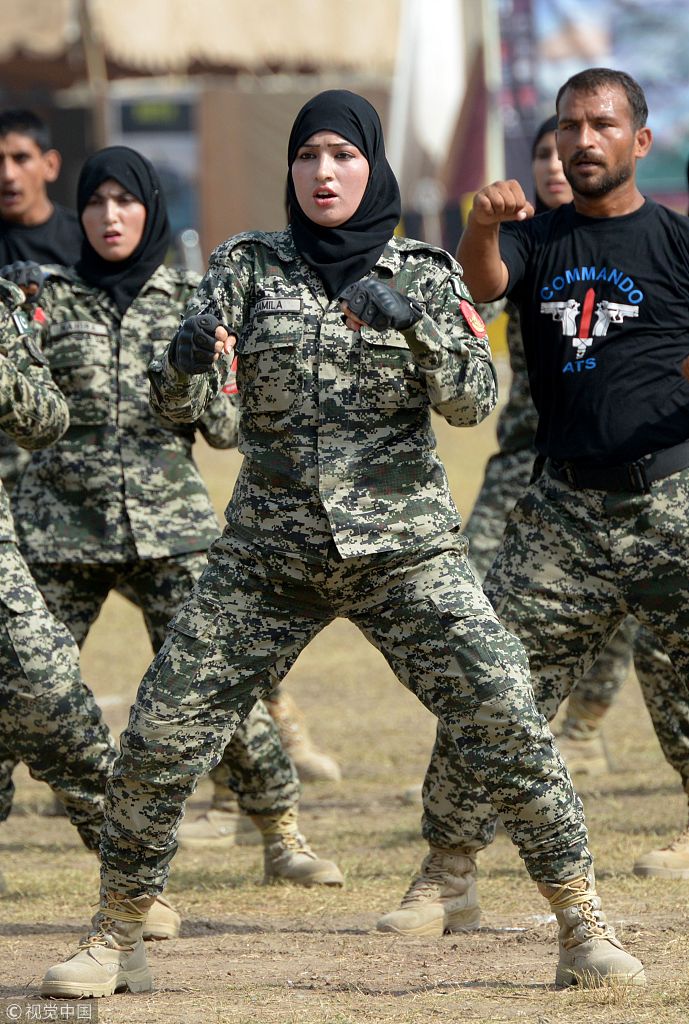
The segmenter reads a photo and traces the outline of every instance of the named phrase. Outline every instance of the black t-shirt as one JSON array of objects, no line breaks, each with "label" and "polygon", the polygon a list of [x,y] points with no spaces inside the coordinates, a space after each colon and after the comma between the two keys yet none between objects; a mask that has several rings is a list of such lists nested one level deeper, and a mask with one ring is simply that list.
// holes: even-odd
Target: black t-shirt
[{"label": "black t-shirt", "polygon": [[519,308],[532,394],[540,416],[535,445],[540,453],[554,459],[606,465],[622,464],[689,439],[689,384],[681,375],[680,364],[689,353],[689,219],[648,200],[633,214],[612,218],[582,217],[571,203],[525,222],[501,225],[500,252],[509,272],[508,295]]},{"label": "black t-shirt", "polygon": [[70,266],[77,262],[81,253],[82,232],[76,212],[55,204],[53,212],[48,220],[38,225],[29,226],[19,225],[0,218],[0,267],[19,260],[30,260],[43,264],[58,264]]}]

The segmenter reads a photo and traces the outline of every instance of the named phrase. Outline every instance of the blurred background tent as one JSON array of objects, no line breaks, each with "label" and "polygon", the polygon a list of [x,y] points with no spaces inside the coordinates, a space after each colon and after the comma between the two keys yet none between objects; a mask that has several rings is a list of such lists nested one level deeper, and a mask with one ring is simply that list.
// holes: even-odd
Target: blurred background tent
[{"label": "blurred background tent", "polygon": [[[450,244],[437,219],[448,216],[456,235],[460,192],[480,185],[484,174],[483,126],[486,110],[482,41],[491,0],[374,0],[340,0],[334,8],[318,0],[255,0],[249,5],[232,0],[34,0],[3,0],[3,32],[0,41],[0,98],[4,106],[25,105],[38,109],[51,123],[66,164],[55,197],[70,204],[83,154],[105,143],[126,142],[140,149],[155,161],[166,183],[175,229],[197,228],[203,253],[228,234],[250,227],[273,228],[285,222],[281,199],[286,138],[292,118],[305,98],[324,87],[348,87],[367,95],[383,115],[412,226]],[[461,120],[463,136],[469,136],[471,160],[447,161]],[[493,55],[493,67],[500,67],[497,50]],[[472,172],[456,175],[458,165]]]},{"label": "blurred background tent", "polygon": [[689,54],[684,43],[689,33],[689,6],[656,0],[652,6],[633,0],[463,0],[251,0],[13,0],[2,0],[3,30],[0,36],[0,104],[34,108],[50,122],[65,168],[53,194],[71,206],[79,167],[86,154],[104,143],[126,142],[153,158],[164,180],[175,230],[189,239],[188,258],[201,263],[211,247],[229,234],[251,227],[270,229],[284,224],[283,189],[287,133],[295,112],[306,98],[322,88],[345,87],[363,93],[377,106],[385,123],[389,155],[402,187],[405,231],[453,249],[461,229],[460,210],[477,187],[505,173],[529,183],[530,140],[537,122],[552,112],[556,88],[570,73],[593,64],[621,67],[638,77],[649,95],[656,144],[641,177],[654,196],[686,211],[686,154],[689,147]]}]

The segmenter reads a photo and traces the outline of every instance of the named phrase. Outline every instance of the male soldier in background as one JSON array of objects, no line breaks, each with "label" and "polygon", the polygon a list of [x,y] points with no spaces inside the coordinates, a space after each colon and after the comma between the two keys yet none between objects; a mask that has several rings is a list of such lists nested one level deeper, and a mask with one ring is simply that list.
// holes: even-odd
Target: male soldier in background
[{"label": "male soldier in background", "polygon": [[[76,213],[52,202],[47,193],[47,186],[56,181],[60,173],[61,161],[59,152],[53,148],[48,125],[32,111],[16,109],[0,112],[0,266],[30,260],[42,264],[72,265],[78,259],[81,247],[81,236]],[[28,455],[0,431],[0,478],[8,490],[12,489]]]}]

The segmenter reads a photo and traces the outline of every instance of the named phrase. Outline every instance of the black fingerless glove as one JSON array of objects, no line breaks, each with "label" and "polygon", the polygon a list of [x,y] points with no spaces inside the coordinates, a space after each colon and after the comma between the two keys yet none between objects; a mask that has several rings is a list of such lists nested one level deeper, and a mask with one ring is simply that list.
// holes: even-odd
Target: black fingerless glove
[{"label": "black fingerless glove", "polygon": [[366,279],[350,285],[341,293],[340,298],[354,315],[376,331],[381,332],[391,328],[401,331],[407,330],[419,321],[423,314],[423,308],[416,300],[410,299],[376,279]]},{"label": "black fingerless glove", "polygon": [[184,320],[168,347],[168,359],[172,366],[182,373],[189,375],[201,374],[208,371],[214,363],[216,338],[215,330],[222,323],[212,314],[195,315]]},{"label": "black fingerless glove", "polygon": [[43,289],[45,277],[40,265],[33,261],[17,261],[0,268],[0,276],[18,285],[24,292],[27,302],[33,305],[37,304]]}]

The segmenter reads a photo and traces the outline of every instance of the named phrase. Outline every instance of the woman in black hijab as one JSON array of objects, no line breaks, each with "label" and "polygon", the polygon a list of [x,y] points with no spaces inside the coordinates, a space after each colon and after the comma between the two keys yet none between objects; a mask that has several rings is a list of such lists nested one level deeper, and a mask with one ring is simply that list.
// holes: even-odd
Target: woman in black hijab
[{"label": "woman in black hijab", "polygon": [[[538,418],[531,394],[518,311],[514,304],[504,298],[488,305],[484,312],[494,318],[504,311],[507,315],[506,337],[511,373],[509,395],[499,414],[497,425],[498,450],[488,461],[480,490],[464,529],[464,535],[469,540],[472,563],[480,578],[484,578],[497,552],[509,513],[524,493],[534,472],[536,453],[534,444]],[[534,188],[534,208],[538,215],[572,200],[572,190],[564,175],[556,144],[557,115],[552,115],[538,126],[531,145],[531,165]]]},{"label": "woman in black hijab", "polygon": [[145,283],[164,262],[170,242],[170,230],[165,201],[158,175],[150,162],[134,150],[123,146],[112,146],[99,151],[87,159],[80,174],[77,190],[77,209],[84,233],[80,259],[74,268],[83,281],[109,294],[120,313],[124,314]]},{"label": "woman in black hijab", "polygon": [[[141,607],[154,651],[161,646],[166,626],[205,565],[205,551],[217,534],[217,518],[191,452],[197,426],[213,447],[234,447],[237,431],[235,399],[222,393],[195,424],[176,425],[156,415],[149,406],[147,369],[170,340],[199,277],[163,264],[171,235],[159,179],[151,163],[132,149],[118,146],[99,151],[86,161],[78,182],[78,210],[84,233],[81,259],[75,268],[54,271],[41,298],[46,317],[44,351],[70,406],[71,426],[64,439],[32,460],[19,483],[15,506],[22,549],[51,610],[68,627],[81,647],[110,590],[121,592]],[[275,822],[290,814],[289,828],[296,832],[296,807],[300,791],[299,780],[267,710],[260,705],[235,736],[225,755],[219,779],[225,807],[236,792],[241,806],[261,830],[272,827],[270,842],[275,848]],[[342,881],[336,865],[301,852],[274,864],[284,851],[279,839],[268,864],[274,875],[305,884]],[[228,821],[236,828],[240,816],[236,806]]]},{"label": "woman in black hijab", "polygon": [[[292,233],[296,247],[305,261],[317,271],[329,297],[339,294],[346,286],[358,280],[372,269],[392,236],[400,218],[400,196],[397,182],[385,156],[382,128],[376,111],[364,98],[344,90],[331,90],[318,95],[303,107],[292,128],[288,146],[288,194]],[[342,223],[327,223],[328,217],[319,217],[320,223],[313,221],[303,207],[308,204],[308,194],[299,196],[295,187],[295,168],[305,143],[314,135],[325,130],[351,144],[345,151],[357,149],[368,165],[368,175],[365,190],[352,215]]]},{"label": "woman in black hijab", "polygon": [[[583,813],[543,718],[535,708],[524,650],[500,624],[468,564],[459,516],[435,448],[431,410],[458,427],[478,423],[496,404],[496,387],[485,330],[462,281],[461,269],[446,252],[394,234],[399,214],[398,188],[386,160],[378,115],[365,98],[333,89],[306,103],[294,122],[288,147],[290,227],[280,232],[247,232],[217,247],[206,275],[152,382],[152,402],[160,413],[180,423],[194,421],[227,379],[221,352],[237,351],[243,462],[226,514],[225,531],[209,550],[208,565],[141,683],[111,785],[102,842],[102,903],[90,939],[118,970],[98,970],[85,950],[47,972],[44,994],[87,994],[96,978],[109,988],[135,986],[146,969],[140,919],[166,883],[180,807],[249,710],[283,676],[303,648],[335,617],[349,617],[384,655],[401,681],[446,725],[453,747],[445,761],[434,758],[425,790],[427,856],[400,909],[382,917],[377,927],[399,934],[440,935],[446,930],[476,927],[480,918],[472,852],[488,842],[494,813],[500,813],[534,879],[558,892],[587,879],[590,863]],[[458,748],[476,786],[454,803],[452,783]],[[603,926],[593,935],[581,924],[590,947],[608,940]]]}]

